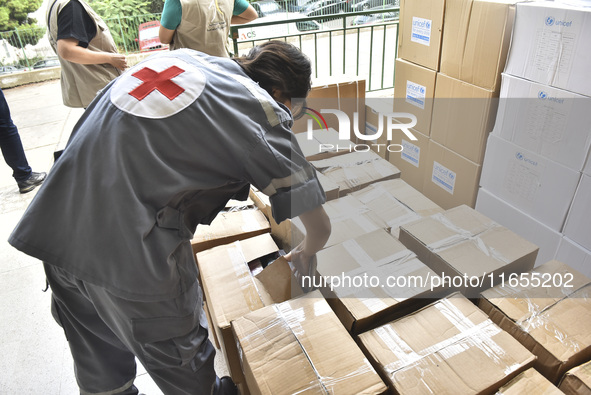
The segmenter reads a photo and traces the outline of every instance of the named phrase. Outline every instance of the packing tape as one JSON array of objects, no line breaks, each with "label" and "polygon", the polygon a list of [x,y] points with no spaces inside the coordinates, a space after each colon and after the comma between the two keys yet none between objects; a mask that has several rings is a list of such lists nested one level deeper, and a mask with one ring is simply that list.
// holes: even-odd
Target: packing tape
[{"label": "packing tape", "polygon": [[505,373],[510,373],[519,366],[505,358],[506,352],[491,338],[501,332],[500,328],[489,319],[484,320],[480,324],[475,324],[450,302],[449,298],[445,298],[432,305],[458,330],[457,334],[424,349],[416,351],[400,337],[391,323],[374,330],[376,334],[398,359],[386,365],[384,369],[389,376],[393,376],[399,370],[412,368],[421,363],[424,359],[436,354],[444,360],[452,357],[473,347],[477,347],[498,365],[503,366]]},{"label": "packing tape", "polygon": [[458,244],[464,242],[471,242],[485,255],[503,263],[507,264],[512,261],[505,257],[502,253],[495,249],[486,245],[480,236],[486,232],[498,228],[503,228],[493,221],[485,225],[483,230],[476,234],[472,234],[471,232],[456,225],[447,218],[444,213],[438,213],[431,215],[431,218],[439,222],[452,231],[454,234],[438,241],[430,243],[426,246],[432,253],[437,253],[457,245]]},{"label": "packing tape", "polygon": [[[232,248],[228,248],[228,254],[241,291],[244,299],[250,307],[259,305],[264,306],[263,299],[259,290],[252,278],[249,267],[241,247],[240,241],[232,242]],[[253,286],[256,293],[253,292]]]},{"label": "packing tape", "polygon": [[552,337],[559,341],[564,347],[574,353],[578,352],[590,345],[587,343],[583,344],[574,336],[570,336],[564,328],[563,323],[554,319],[551,314],[552,308],[569,299],[576,300],[582,300],[586,303],[590,302],[591,283],[588,283],[574,292],[559,299],[555,303],[545,306],[541,311],[535,302],[535,298],[531,299],[527,297],[528,309],[531,313],[524,318],[515,322],[523,332],[530,333],[539,328],[543,328],[547,335]]},{"label": "packing tape", "polygon": [[312,314],[306,314],[306,310],[302,307],[292,308],[290,301],[288,301],[270,306],[275,310],[276,316],[270,323],[248,335],[243,337],[243,341],[247,342],[254,341],[260,342],[263,339],[272,338],[266,336],[266,332],[271,331],[276,331],[279,325],[281,331],[291,333],[317,378],[318,380],[308,383],[308,386],[293,394],[306,393],[309,391],[317,393],[331,394],[335,393],[333,388],[336,384],[346,380],[351,380],[360,375],[375,371],[367,359],[368,358],[364,358],[364,363],[349,372],[338,377],[330,376],[322,376],[301,339],[307,334],[302,325],[302,322],[333,312],[327,302],[323,299],[314,303]]}]

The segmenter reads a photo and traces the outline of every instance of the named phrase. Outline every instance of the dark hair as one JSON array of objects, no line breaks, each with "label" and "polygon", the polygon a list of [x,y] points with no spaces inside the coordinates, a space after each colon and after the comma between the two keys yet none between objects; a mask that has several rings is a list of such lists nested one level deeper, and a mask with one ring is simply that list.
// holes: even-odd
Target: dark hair
[{"label": "dark hair", "polygon": [[[256,82],[273,97],[278,100],[297,98],[306,98],[311,88],[311,67],[310,60],[295,46],[283,41],[272,40],[252,48],[246,56],[238,57],[234,59],[243,69],[248,76]],[[282,92],[282,97],[274,97],[273,92],[274,88]]]}]

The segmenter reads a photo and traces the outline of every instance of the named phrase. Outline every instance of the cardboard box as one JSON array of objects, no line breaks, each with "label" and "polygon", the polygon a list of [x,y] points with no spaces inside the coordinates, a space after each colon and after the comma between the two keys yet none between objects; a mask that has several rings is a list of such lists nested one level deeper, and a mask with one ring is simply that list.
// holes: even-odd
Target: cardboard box
[{"label": "cardboard box", "polygon": [[591,250],[588,250],[574,242],[567,237],[563,237],[556,253],[555,259],[564,262],[574,269],[591,278]]},{"label": "cardboard box", "polygon": [[564,230],[564,235],[588,250],[591,250],[591,223],[589,220],[591,217],[591,188],[591,176],[582,175],[569,211]]},{"label": "cardboard box", "polygon": [[398,394],[490,394],[528,368],[534,363],[535,357],[508,334],[488,319],[486,315],[467,299],[456,293],[438,301],[414,313],[368,332],[359,335],[360,345],[378,372],[389,386],[392,392]]},{"label": "cardboard box", "polygon": [[464,204],[474,208],[477,195],[481,171],[481,166],[446,148],[432,140],[429,140],[427,160],[422,191],[427,197],[445,209],[449,209]]},{"label": "cardboard box", "polygon": [[442,214],[437,214],[401,226],[399,240],[411,250],[417,254],[418,258],[443,278],[446,274],[455,288],[470,297],[477,297],[479,292],[492,286],[511,273],[522,273],[532,269],[538,252],[538,247],[487,217],[464,205],[447,211]]},{"label": "cardboard box", "polygon": [[236,211],[220,212],[210,225],[199,225],[191,242],[194,254],[221,245],[263,234],[271,231],[270,225],[264,214],[258,209]]},{"label": "cardboard box", "polygon": [[583,167],[591,145],[591,135],[588,128],[591,123],[591,98],[526,80],[503,73],[501,92],[501,98],[495,126],[492,133],[521,147],[564,165],[576,171],[581,171]]},{"label": "cardboard box", "polygon": [[298,298],[258,310],[232,322],[232,327],[240,352],[242,364],[248,385],[253,394],[333,393],[338,394],[381,394],[386,392],[386,387],[353,340],[341,324],[319,292],[315,291],[307,296]]},{"label": "cardboard box", "polygon": [[340,196],[340,187],[335,181],[321,173],[317,171],[317,178],[325,193],[326,199],[328,201],[336,199]]},{"label": "cardboard box", "polygon": [[559,261],[551,261],[522,276],[507,279],[504,286],[500,285],[483,292],[478,306],[488,314],[492,321],[511,334],[537,357],[534,368],[556,385],[566,371],[588,360],[591,356],[591,301],[589,297],[591,290],[591,280]]},{"label": "cardboard box", "polygon": [[480,182],[481,187],[556,231],[561,232],[579,180],[580,173],[502,139],[494,135],[490,135]]},{"label": "cardboard box", "polygon": [[[357,127],[359,131],[363,130],[365,123],[365,99],[366,81],[358,77],[340,76],[339,77],[323,78],[321,84],[315,83],[312,88],[306,100],[305,106],[320,113],[326,122],[325,129],[331,128],[340,132],[339,122],[337,118],[334,114],[322,114],[322,109],[337,110],[344,112],[350,121],[349,130],[351,142],[356,142],[354,131],[354,119],[358,119]],[[315,119],[311,116],[312,112],[307,111],[307,115],[294,121],[292,128],[293,133],[299,133],[306,132],[309,128],[316,129],[318,126]],[[293,104],[298,104],[298,100],[294,100]]]},{"label": "cardboard box", "polygon": [[299,133],[295,135],[295,137],[305,157],[308,161],[319,160],[328,158],[345,153],[354,151],[353,143],[350,141],[339,140],[339,133],[334,129],[330,128],[328,129],[317,129],[312,131],[312,136],[309,136],[309,133]]},{"label": "cardboard box", "polygon": [[430,289],[430,279],[437,276],[409,250],[390,234],[384,230],[380,229],[322,250],[317,255],[317,270],[321,280],[322,292],[345,328],[352,334],[359,334],[400,317],[421,307],[435,299],[438,290]]},{"label": "cardboard box", "polygon": [[563,2],[546,2],[526,2],[517,4],[516,11],[516,17],[509,56],[505,72],[512,75],[584,95],[591,96],[591,81],[588,77],[588,72],[591,68],[591,62],[589,42],[587,38],[591,36],[591,8],[571,6]]},{"label": "cardboard box", "polygon": [[498,91],[500,84],[500,76],[505,66],[509,47],[515,14],[515,4],[518,0],[446,0],[440,71],[449,76],[492,91]]},{"label": "cardboard box", "polygon": [[439,66],[444,15],[445,5],[445,0],[402,0],[400,3],[400,20],[398,44],[398,56],[406,60],[437,71],[439,70]]},{"label": "cardboard box", "polygon": [[359,190],[375,182],[400,177],[400,170],[395,166],[372,151],[367,151],[363,152],[353,152],[322,160],[310,162],[316,169],[336,183],[339,187],[339,196],[344,196],[354,191]]},{"label": "cardboard box", "polygon": [[266,255],[277,252],[278,248],[269,233],[203,251],[197,254],[197,263],[199,268],[204,294],[207,301],[213,328],[224,354],[230,374],[236,383],[244,383],[238,352],[230,327],[230,321],[270,304],[287,300],[301,292],[287,262],[284,258],[280,258],[268,266],[254,278],[249,269],[248,262]]},{"label": "cardboard box", "polygon": [[397,152],[391,152],[388,157],[390,162],[400,169],[401,173],[401,178],[422,193],[425,176],[428,166],[429,137],[411,128],[411,132],[418,140],[412,140],[402,134],[393,135],[393,138],[389,144],[399,144],[401,149]]},{"label": "cardboard box", "polygon": [[535,267],[554,259],[562,238],[561,234],[555,231],[516,208],[510,205],[492,194],[483,188],[480,188],[475,208],[478,212],[483,214],[516,233],[527,240],[539,246],[539,251],[535,263]]},{"label": "cardboard box", "polygon": [[281,249],[287,250],[291,250],[291,220],[287,219],[278,224],[274,219],[272,215],[272,210],[268,196],[264,194],[253,186],[251,186],[249,196],[253,201],[255,205],[265,216],[268,220],[271,227],[271,233]]},{"label": "cardboard box", "polygon": [[395,74],[394,105],[393,112],[400,113],[409,113],[415,115],[417,119],[417,123],[412,129],[429,136],[431,128],[431,120],[435,95],[436,71],[412,63],[400,58],[396,59]]},{"label": "cardboard box", "polygon": [[[357,199],[351,196],[346,196],[341,198],[327,202],[323,206],[331,222],[331,234],[324,248],[334,245],[378,229],[385,229],[389,230],[388,225],[384,222],[380,216],[372,212],[361,202]],[[304,240],[306,232],[305,228],[299,218],[292,219],[292,227],[291,231],[292,237],[291,245],[295,246]]]},{"label": "cardboard box", "polygon": [[557,388],[534,369],[530,368],[516,377],[497,391],[496,395],[514,395],[533,394],[556,395],[565,395]]},{"label": "cardboard box", "polygon": [[387,224],[390,229],[390,233],[398,237],[400,225],[417,220],[423,217],[443,212],[444,210],[401,179],[395,179],[375,183],[359,191],[352,193],[353,196],[363,203],[366,207],[377,215]]},{"label": "cardboard box", "polygon": [[591,395],[591,362],[589,362],[572,369],[568,371],[562,379],[558,388],[567,395]]},{"label": "cardboard box", "polygon": [[493,130],[498,104],[497,95],[492,91],[452,78],[438,72],[430,135],[431,139],[471,161],[478,164],[482,164],[488,133]]}]

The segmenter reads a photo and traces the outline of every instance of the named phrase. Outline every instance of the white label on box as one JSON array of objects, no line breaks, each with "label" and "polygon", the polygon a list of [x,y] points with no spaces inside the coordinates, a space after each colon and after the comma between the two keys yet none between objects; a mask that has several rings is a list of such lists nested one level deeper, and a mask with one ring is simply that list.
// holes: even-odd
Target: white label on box
[{"label": "white label on box", "polygon": [[432,178],[432,182],[439,186],[448,192],[453,195],[455,185],[456,173],[435,161],[434,162],[433,167]]},{"label": "white label on box", "polygon": [[564,103],[569,103],[568,99],[553,97],[550,92],[555,92],[555,90],[543,89],[538,85],[532,85],[530,91],[530,95],[538,98],[532,101],[529,101],[528,112],[526,116],[528,121],[524,135],[522,139],[517,136],[515,143],[522,146],[526,146],[527,142],[537,142],[538,146],[534,147],[535,151],[546,156],[551,156],[554,150],[559,148],[559,144],[564,138],[564,128],[570,116],[570,107]]},{"label": "white label on box", "polygon": [[417,17],[413,17],[412,23],[411,40],[413,42],[428,46],[430,45],[431,30],[432,20]]},{"label": "white label on box", "polygon": [[[544,29],[539,29],[537,34],[536,49],[534,61],[534,65],[538,70],[546,72],[549,70],[557,70],[557,74],[568,75],[574,55],[573,53],[575,45],[576,36],[574,33],[570,33]],[[546,26],[552,26],[555,22],[553,17],[546,17]],[[558,65],[554,64],[558,61]]]},{"label": "white label on box", "polygon": [[420,161],[420,147],[417,146],[403,139],[402,138],[401,143],[403,148],[401,152],[401,159],[405,160],[414,166],[418,168]]},{"label": "white label on box", "polygon": [[426,87],[408,80],[407,79],[406,98],[406,102],[411,104],[419,108],[424,109],[425,105],[426,91]]},{"label": "white label on box", "polygon": [[366,130],[365,134],[368,135],[376,135],[378,131],[377,127],[372,124],[371,123],[366,121],[365,126],[365,130]]},{"label": "white label on box", "polygon": [[521,152],[516,152],[515,157],[516,160],[511,163],[505,175],[503,183],[505,189],[511,194],[531,203],[536,198],[538,189],[540,185],[540,180],[541,176],[538,169],[538,162],[530,158],[525,154]]}]

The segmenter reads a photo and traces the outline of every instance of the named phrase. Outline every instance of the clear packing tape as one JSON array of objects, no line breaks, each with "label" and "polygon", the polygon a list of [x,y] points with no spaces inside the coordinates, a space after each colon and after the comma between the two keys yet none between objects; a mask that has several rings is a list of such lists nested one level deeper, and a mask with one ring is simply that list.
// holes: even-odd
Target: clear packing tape
[{"label": "clear packing tape", "polygon": [[[320,345],[311,343],[304,323],[327,313],[332,314],[332,310],[323,298],[319,300],[310,297],[310,305],[292,308],[291,301],[275,304],[268,307],[274,309],[275,315],[264,323],[259,321],[259,329],[244,336],[238,342],[238,348],[241,361],[244,367],[244,351],[240,343],[247,345],[251,348],[265,349],[264,360],[274,361],[278,360],[274,355],[273,345],[285,341],[292,343],[300,350],[315,378],[306,383],[297,384],[298,390],[291,389],[290,394],[312,393],[337,394],[335,387],[345,381],[354,382],[360,376],[375,371],[367,359],[363,358],[363,363],[356,365],[336,376],[324,375],[321,368],[310,354]],[[283,348],[278,352],[285,352]],[[331,372],[335,366],[331,366]],[[297,366],[292,366],[293,370]],[[300,368],[297,373],[301,373]]]},{"label": "clear packing tape", "polygon": [[[591,292],[591,282],[570,294],[558,299],[553,303],[547,304],[543,306],[536,300],[537,298],[526,299],[528,310],[528,314],[515,322],[519,327],[523,331],[531,334],[541,329],[546,336],[554,337],[562,346],[573,354],[578,352],[591,345],[583,342],[576,338],[579,333],[574,332],[570,334],[568,329],[572,322],[563,322],[553,317],[553,313],[557,308],[561,306],[566,309],[565,304],[569,304],[580,303],[589,304]],[[587,308],[587,314],[591,312],[591,308]]]},{"label": "clear packing tape", "polygon": [[[244,256],[240,241],[237,241],[231,244],[231,248],[228,248],[227,252],[235,274],[237,279],[239,288],[248,306],[253,306],[264,307],[264,302],[260,291],[253,280],[248,264],[247,260]],[[254,288],[256,292],[252,292]]]},{"label": "clear packing tape", "polygon": [[422,218],[422,216],[414,211],[407,205],[403,202],[399,200],[388,191],[387,189],[380,185],[373,184],[368,188],[368,192],[360,191],[366,193],[353,195],[361,201],[361,202],[367,205],[375,201],[377,202],[381,202],[388,205],[390,210],[393,211],[394,206],[396,209],[397,215],[393,218],[388,218],[386,222],[389,227],[396,229],[402,225]]},{"label": "clear packing tape", "polygon": [[421,383],[427,393],[436,394],[440,393],[441,389],[435,388],[437,381],[432,370],[434,365],[439,366],[455,356],[472,348],[478,349],[507,375],[517,370],[521,366],[492,338],[503,331],[488,318],[476,325],[457,308],[449,299],[445,298],[432,305],[436,309],[457,329],[458,333],[421,350],[416,351],[404,340],[398,334],[390,324],[378,328],[374,331],[385,345],[395,356],[397,360],[383,367],[385,371],[391,378],[398,374],[405,374],[409,369],[418,372],[421,377],[432,376],[433,380],[422,380]]},{"label": "clear packing tape", "polygon": [[439,222],[454,233],[453,235],[437,241],[430,243],[426,246],[430,251],[436,254],[464,242],[471,242],[485,255],[506,264],[510,263],[510,260],[505,257],[501,252],[485,244],[481,237],[483,235],[487,232],[496,229],[503,229],[502,226],[494,222],[490,222],[487,224],[483,224],[483,228],[476,233],[471,232],[458,226],[451,221],[442,213],[432,214],[430,218],[431,218]]}]

